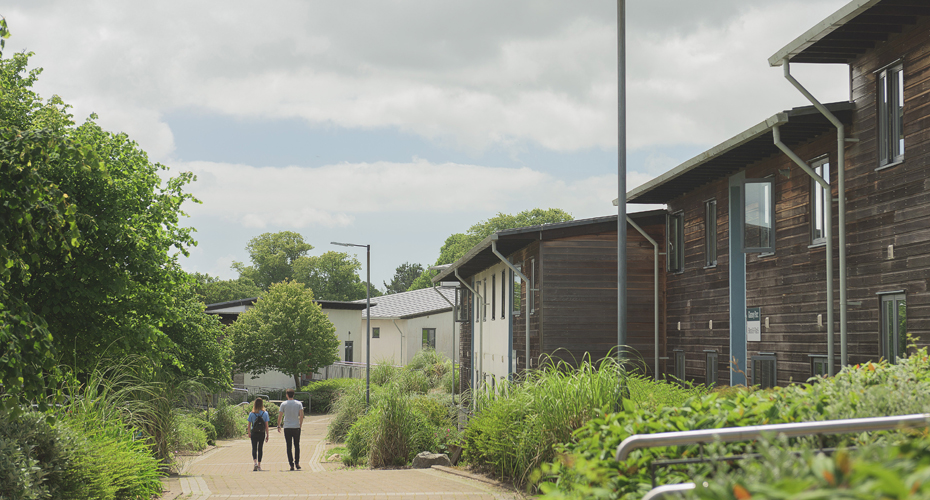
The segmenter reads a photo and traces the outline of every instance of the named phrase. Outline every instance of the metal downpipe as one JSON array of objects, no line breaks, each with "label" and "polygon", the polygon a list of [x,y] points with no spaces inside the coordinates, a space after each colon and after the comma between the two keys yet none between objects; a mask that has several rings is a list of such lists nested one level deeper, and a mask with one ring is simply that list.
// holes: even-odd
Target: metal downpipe
[{"label": "metal downpipe", "polygon": [[[529,298],[529,294],[532,293],[530,280],[496,249],[496,240],[492,239],[491,244],[492,251],[507,267],[521,278],[527,286],[527,298]],[[526,323],[525,336],[525,342],[526,370],[529,370],[530,366],[530,315],[527,309],[524,313]],[[527,299],[527,306],[529,302]]]},{"label": "metal downpipe", "polygon": [[[435,284],[433,284],[432,289],[438,294],[452,307],[452,336],[453,376],[455,372],[456,356],[456,344],[455,340],[456,336],[455,332],[456,316],[456,309],[454,304],[450,301],[440,292]],[[453,390],[452,398],[453,402],[453,406],[455,403],[455,395]],[[460,391],[461,393],[461,386]]]},{"label": "metal downpipe", "polygon": [[405,338],[405,332],[397,325],[396,320],[392,319],[392,322],[400,334],[401,336],[401,349],[400,351],[401,365],[405,365],[404,358],[404,354],[406,349]]},{"label": "metal downpipe", "polygon": [[[483,333],[482,308],[487,306],[484,303],[484,298],[463,279],[460,276],[457,269],[453,269],[454,273],[460,282],[480,300],[476,301],[475,314],[475,321],[479,323],[479,349],[483,349],[482,341],[483,339]],[[472,374],[475,387],[476,390],[479,380],[475,371],[475,363],[474,356],[472,356],[471,365]],[[479,359],[479,374],[483,364],[483,352],[479,351],[482,355]],[[472,328],[472,337],[473,337],[471,349],[474,353],[474,328]],[[472,397],[473,408],[476,403],[476,398]]]},{"label": "metal downpipe", "polygon": [[659,286],[659,247],[657,242],[652,238],[637,224],[627,215],[627,222],[632,226],[652,244],[654,248],[654,376],[655,380],[659,381]]},{"label": "metal downpipe", "polygon": [[[838,215],[839,291],[840,321],[840,346],[841,350],[840,361],[841,367],[848,365],[847,320],[847,283],[846,244],[846,223],[845,219],[846,211],[845,188],[845,128],[842,122],[798,82],[790,73],[790,62],[785,58],[783,62],[785,78],[813,104],[815,108],[831,122],[837,130],[837,155]],[[832,194],[831,192],[830,202],[832,206]]]},{"label": "metal downpipe", "polygon": [[[833,262],[832,258],[833,252],[832,227],[832,201],[825,204],[826,255],[827,311],[827,338],[828,376],[834,376],[835,351],[834,342],[833,301]],[[824,198],[831,201],[831,186],[786,145],[781,141],[779,126],[775,125],[772,130],[773,134],[774,144],[816,182],[824,189]]]}]

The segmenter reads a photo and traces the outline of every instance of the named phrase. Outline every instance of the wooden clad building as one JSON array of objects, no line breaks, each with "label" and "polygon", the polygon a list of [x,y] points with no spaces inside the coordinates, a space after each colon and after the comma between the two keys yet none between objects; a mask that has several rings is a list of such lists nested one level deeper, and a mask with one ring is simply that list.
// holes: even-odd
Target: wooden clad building
[{"label": "wooden clad building", "polygon": [[[617,344],[617,220],[615,216],[603,217],[501,231],[484,240],[434,278],[434,282],[460,282],[459,311],[463,384],[468,387],[494,383],[526,369],[537,367],[542,355],[551,355],[576,365],[588,354],[594,361],[607,356]],[[628,342],[645,372],[655,373],[655,280],[659,283],[659,305],[663,304],[665,264],[661,254],[656,271],[654,245],[628,223],[627,236],[629,295]],[[660,253],[664,248],[665,211],[630,213],[630,218],[657,242]],[[659,358],[665,358],[662,319],[665,313],[659,309]],[[529,285],[494,253],[494,249],[529,280]],[[529,349],[527,353],[526,330],[527,318],[529,322]]]},{"label": "wooden clad building", "polygon": [[[800,63],[848,64],[850,69],[850,100],[824,106],[846,130],[839,148],[835,124],[820,110],[809,107],[782,112],[627,194],[627,203],[666,203],[668,257],[666,334],[670,356],[669,373],[698,383],[784,385],[831,371],[827,336],[833,331],[833,371],[844,361],[850,364],[905,355],[910,334],[922,345],[930,336],[930,160],[930,3],[905,0],[854,0],[775,54],[769,61],[774,67]],[[831,188],[828,196],[812,175],[820,176]],[[841,279],[841,250],[845,252],[845,284]],[[838,187],[842,154],[845,189]],[[833,282],[827,280],[828,258],[832,262]],[[841,197],[845,202],[845,224],[841,226]]]}]

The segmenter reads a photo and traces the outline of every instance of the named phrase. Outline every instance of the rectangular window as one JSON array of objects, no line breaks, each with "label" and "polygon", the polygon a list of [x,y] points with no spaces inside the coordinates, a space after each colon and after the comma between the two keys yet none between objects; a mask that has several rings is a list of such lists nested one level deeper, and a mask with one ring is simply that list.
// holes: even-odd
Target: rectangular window
[{"label": "rectangular window", "polygon": [[718,355],[716,351],[705,351],[706,364],[705,373],[705,384],[709,387],[713,387],[717,385],[718,369]]},{"label": "rectangular window", "polygon": [[717,265],[717,201],[714,199],[705,202],[705,264],[709,268]]},{"label": "rectangular window", "polygon": [[823,355],[810,355],[811,369],[811,377],[821,377],[829,375],[827,356]]},{"label": "rectangular window", "polygon": [[491,319],[495,321],[496,315],[496,288],[495,281],[496,275],[492,274],[491,279]]},{"label": "rectangular window", "polygon": [[889,362],[896,363],[898,358],[906,356],[906,335],[907,331],[906,316],[906,296],[902,293],[881,295],[881,312],[880,355]]},{"label": "rectangular window", "polygon": [[529,288],[527,291],[528,302],[528,306],[530,310],[530,314],[535,314],[535,289],[537,288],[536,283],[536,263],[535,259],[531,259],[531,264],[530,275],[527,277],[530,279]]},{"label": "rectangular window", "polygon": [[[811,244],[820,244],[826,242],[826,234],[827,220],[826,222],[827,203],[831,203],[832,193],[827,195],[820,183],[811,178]],[[812,162],[811,166],[817,175],[824,179],[827,183],[831,183],[830,174],[830,163],[826,156]]]},{"label": "rectangular window", "polygon": [[482,282],[483,289],[482,294],[482,302],[481,306],[482,312],[482,321],[487,321],[487,279],[483,279]]},{"label": "rectangular window", "polygon": [[371,337],[374,339],[380,338],[380,327],[372,327],[371,330]]},{"label": "rectangular window", "polygon": [[344,361],[349,362],[353,362],[353,341],[345,341],[344,352]]},{"label": "rectangular window", "polygon": [[879,168],[902,161],[904,156],[903,108],[904,98],[903,65],[897,64],[881,71],[878,75],[878,111],[878,130]]},{"label": "rectangular window", "polygon": [[[518,317],[521,313],[521,303],[522,305],[521,296],[522,281],[517,273],[513,273],[512,294],[512,299],[513,315]],[[522,265],[515,265],[516,268],[522,272]]]},{"label": "rectangular window", "polygon": [[765,354],[752,357],[753,373],[753,384],[759,386],[764,389],[777,386],[777,371],[776,356],[769,354]]},{"label": "rectangular window", "polygon": [[507,289],[506,284],[507,284],[506,277],[506,270],[501,272],[501,302],[500,306],[501,314],[500,316],[502,320],[505,318]]},{"label": "rectangular window", "polygon": [[422,328],[422,345],[423,349],[435,349],[436,345],[436,328]]},{"label": "rectangular window", "polygon": [[667,216],[667,240],[668,244],[667,253],[667,267],[669,272],[680,272],[684,270],[683,259],[684,259],[683,248],[684,237],[683,230],[683,212],[678,213]]},{"label": "rectangular window", "polygon": [[470,292],[464,285],[456,289],[456,322],[467,322],[469,317],[468,314],[468,301]]},{"label": "rectangular window", "polygon": [[684,351],[676,350],[674,354],[675,361],[674,372],[675,381],[682,384],[685,382],[685,377],[686,373],[685,368],[685,360],[686,360]]},{"label": "rectangular window", "polygon": [[768,178],[766,179],[749,179],[744,182],[744,204],[742,212],[743,231],[744,231],[743,251],[747,253],[770,253],[775,251],[774,202],[774,179]]}]

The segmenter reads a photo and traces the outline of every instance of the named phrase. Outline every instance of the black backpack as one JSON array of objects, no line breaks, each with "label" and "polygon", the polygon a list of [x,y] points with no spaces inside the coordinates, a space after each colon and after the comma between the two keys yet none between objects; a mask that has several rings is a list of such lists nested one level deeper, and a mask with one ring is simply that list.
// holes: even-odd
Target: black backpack
[{"label": "black backpack", "polygon": [[264,434],[265,430],[265,421],[262,414],[267,415],[267,412],[263,410],[261,413],[255,414],[256,416],[255,422],[252,425],[252,434]]}]

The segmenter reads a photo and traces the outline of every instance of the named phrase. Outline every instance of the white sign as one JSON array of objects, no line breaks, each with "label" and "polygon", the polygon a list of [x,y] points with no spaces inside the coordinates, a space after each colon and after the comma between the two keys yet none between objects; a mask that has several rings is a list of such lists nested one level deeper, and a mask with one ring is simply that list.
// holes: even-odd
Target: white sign
[{"label": "white sign", "polygon": [[761,308],[747,308],[746,313],[746,329],[747,341],[761,341]]}]

